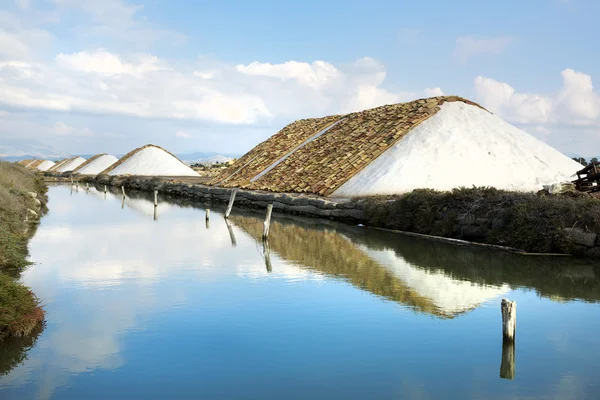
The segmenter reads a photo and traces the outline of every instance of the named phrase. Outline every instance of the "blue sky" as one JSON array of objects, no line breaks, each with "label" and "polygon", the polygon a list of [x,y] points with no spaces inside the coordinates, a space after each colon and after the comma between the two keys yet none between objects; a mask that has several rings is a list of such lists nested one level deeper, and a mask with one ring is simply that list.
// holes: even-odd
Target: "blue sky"
[{"label": "blue sky", "polygon": [[0,0],[0,140],[38,141],[68,153],[123,152],[147,143],[156,143],[177,152],[206,151],[242,153],[295,119],[357,110],[437,94],[457,94],[475,100],[503,118],[562,151],[587,155],[600,154],[600,96],[592,84],[600,76],[596,21],[600,11],[600,2],[579,0],[412,2],[386,1],[306,1],[302,2],[240,1],[33,0]]}]

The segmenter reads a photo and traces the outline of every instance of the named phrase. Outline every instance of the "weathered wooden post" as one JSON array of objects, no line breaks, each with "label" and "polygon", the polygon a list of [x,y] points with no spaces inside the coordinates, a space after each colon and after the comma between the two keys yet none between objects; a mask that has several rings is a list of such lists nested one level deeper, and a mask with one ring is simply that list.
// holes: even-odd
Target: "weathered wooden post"
[{"label": "weathered wooden post", "polygon": [[210,209],[207,208],[206,210],[206,214],[205,217],[206,221],[209,221],[210,217]]},{"label": "weathered wooden post", "polygon": [[267,240],[269,232],[271,216],[272,214],[273,204],[268,204],[267,207],[267,211],[264,223],[263,229],[263,233],[262,237],[263,241]]},{"label": "weathered wooden post", "polygon": [[233,189],[231,193],[231,195],[229,203],[226,211],[225,216],[226,219],[230,217],[229,216],[231,212],[233,206],[237,191],[237,189]]},{"label": "weathered wooden post", "polygon": [[502,299],[501,304],[502,320],[502,324],[503,338],[512,341],[514,341],[516,330],[516,302],[506,299]]},{"label": "weathered wooden post", "polygon": [[104,191],[105,195],[107,192],[107,187],[108,186],[104,185]]},{"label": "weathered wooden post", "polygon": [[154,212],[153,217],[154,221],[157,221],[157,206],[154,207]]},{"label": "weathered wooden post", "polygon": [[86,192],[89,191],[89,183],[86,182]]},{"label": "weathered wooden post", "polygon": [[515,346],[516,324],[516,302],[506,299],[502,299],[501,304],[503,341],[502,348],[502,358],[500,370],[500,378],[507,379],[514,379],[516,370],[515,363]]},{"label": "weathered wooden post", "polygon": [[154,207],[156,208],[158,205],[158,190],[154,190]]},{"label": "weathered wooden post", "polygon": [[123,195],[122,200],[121,208],[124,209],[125,201],[126,197],[124,196]]},{"label": "weathered wooden post", "polygon": [[123,198],[127,197],[126,196],[124,186],[121,186]]}]

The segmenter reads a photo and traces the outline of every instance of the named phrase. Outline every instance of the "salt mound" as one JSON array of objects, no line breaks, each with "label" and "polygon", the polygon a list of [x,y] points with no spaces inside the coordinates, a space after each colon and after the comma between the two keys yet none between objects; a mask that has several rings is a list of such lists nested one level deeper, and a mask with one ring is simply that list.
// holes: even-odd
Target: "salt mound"
[{"label": "salt mound", "polygon": [[89,163],[81,165],[75,172],[84,175],[96,175],[103,171],[118,161],[118,159],[111,155],[103,154],[89,160]]},{"label": "salt mound", "polygon": [[349,196],[405,193],[418,188],[429,188],[441,190],[448,190],[459,187],[492,186],[500,189],[520,191],[540,191],[543,185],[569,180],[582,166],[546,144],[483,109],[460,102],[447,102],[440,106],[440,111],[414,128],[402,139],[336,190],[331,196]]},{"label": "salt mound", "polygon": [[170,154],[165,150],[155,146],[147,146],[134,152],[127,158],[122,159],[119,165],[107,172],[110,175],[131,175],[154,176],[199,176],[199,174],[179,160],[178,158]]},{"label": "salt mound", "polygon": [[39,170],[42,171],[46,171],[54,166],[55,164],[54,162],[47,160],[46,160],[37,166],[38,171]]},{"label": "salt mound", "polygon": [[86,161],[87,160],[81,157],[74,157],[63,164],[59,167],[54,170],[54,172],[62,173],[63,172],[72,171],[74,170]]}]

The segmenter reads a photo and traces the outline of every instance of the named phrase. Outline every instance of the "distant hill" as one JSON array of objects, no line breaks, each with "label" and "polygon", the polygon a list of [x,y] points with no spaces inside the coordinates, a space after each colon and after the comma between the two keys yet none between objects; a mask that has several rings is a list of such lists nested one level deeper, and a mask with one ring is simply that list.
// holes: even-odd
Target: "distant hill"
[{"label": "distant hill", "polygon": [[55,160],[65,158],[68,154],[57,150],[54,148],[36,141],[26,140],[0,140],[0,158],[7,161],[18,161],[26,159],[46,159]]}]

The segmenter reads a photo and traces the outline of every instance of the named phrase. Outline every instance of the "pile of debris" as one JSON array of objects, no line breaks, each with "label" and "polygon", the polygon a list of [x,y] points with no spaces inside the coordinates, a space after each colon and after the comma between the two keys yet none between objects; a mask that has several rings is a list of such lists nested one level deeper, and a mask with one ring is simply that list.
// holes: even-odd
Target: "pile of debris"
[{"label": "pile of debris", "polygon": [[600,163],[594,161],[584,168],[576,172],[578,178],[572,182],[579,191],[591,193],[600,191]]}]

